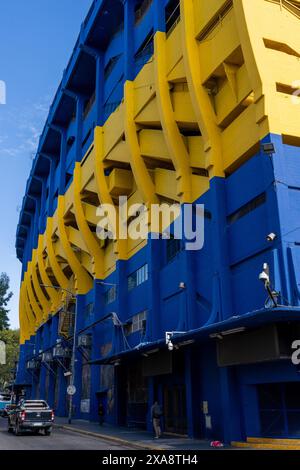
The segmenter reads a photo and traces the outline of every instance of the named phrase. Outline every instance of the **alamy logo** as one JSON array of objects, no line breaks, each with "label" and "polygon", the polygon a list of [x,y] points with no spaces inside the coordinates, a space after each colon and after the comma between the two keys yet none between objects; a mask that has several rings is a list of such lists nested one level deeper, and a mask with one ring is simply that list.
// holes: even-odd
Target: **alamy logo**
[{"label": "alamy logo", "polygon": [[[107,204],[103,204],[98,207],[96,214],[99,219],[96,230],[97,237],[102,240],[110,239],[113,240],[125,240],[129,239],[134,240],[145,240],[149,237],[152,239],[168,239],[172,238],[180,240],[184,240],[186,250],[190,251],[201,250],[204,244],[204,205],[200,204],[187,204],[181,205],[177,203],[171,204],[135,204],[129,205],[126,195],[119,198],[118,210],[114,205]],[[169,229],[172,225],[172,231]]]},{"label": "alamy logo", "polygon": [[300,340],[294,340],[291,346],[291,347],[294,351],[292,354],[291,359],[293,364],[295,365],[299,365],[300,363]]},{"label": "alamy logo", "polygon": [[6,83],[4,81],[0,80],[0,105],[5,105],[6,103]]},{"label": "alamy logo", "polygon": [[292,98],[291,96],[292,102],[293,104],[298,105],[300,104],[300,80],[296,80],[292,82],[292,88],[296,90],[292,93]]}]

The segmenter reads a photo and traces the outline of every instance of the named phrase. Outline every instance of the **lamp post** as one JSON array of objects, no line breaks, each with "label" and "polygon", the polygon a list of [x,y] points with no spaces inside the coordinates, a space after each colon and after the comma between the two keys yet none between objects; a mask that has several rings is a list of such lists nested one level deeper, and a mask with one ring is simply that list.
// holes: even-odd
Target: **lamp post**
[{"label": "lamp post", "polygon": [[[76,345],[76,340],[77,318],[77,308],[75,308],[74,332],[73,337],[73,341],[72,352],[70,368],[71,375],[70,376],[70,381],[69,385],[72,389],[74,387],[75,377],[75,367]],[[72,420],[73,393],[69,395],[68,423],[71,424]],[[64,291],[71,295],[74,298],[76,298],[73,292],[67,289],[60,287],[61,286],[45,285],[41,284],[41,286],[47,288],[51,288]]]}]

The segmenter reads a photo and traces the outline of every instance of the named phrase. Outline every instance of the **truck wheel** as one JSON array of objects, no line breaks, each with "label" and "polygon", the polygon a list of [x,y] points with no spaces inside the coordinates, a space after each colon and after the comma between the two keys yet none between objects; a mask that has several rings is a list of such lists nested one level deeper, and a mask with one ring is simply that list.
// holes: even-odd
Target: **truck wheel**
[{"label": "truck wheel", "polygon": [[45,429],[44,432],[45,436],[50,436],[51,434],[51,429]]},{"label": "truck wheel", "polygon": [[21,434],[19,423],[17,422],[15,426],[15,434],[16,436],[20,436]]}]

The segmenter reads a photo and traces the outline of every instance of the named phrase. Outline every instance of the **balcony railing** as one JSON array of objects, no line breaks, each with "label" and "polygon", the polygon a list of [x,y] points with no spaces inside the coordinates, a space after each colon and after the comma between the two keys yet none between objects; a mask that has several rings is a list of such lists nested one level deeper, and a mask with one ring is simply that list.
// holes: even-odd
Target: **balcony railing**
[{"label": "balcony railing", "polygon": [[299,20],[300,18],[300,4],[297,2],[295,2],[287,0],[265,0],[268,1],[270,3],[272,3],[277,4],[280,8],[282,10],[284,9],[288,11],[298,18]]}]

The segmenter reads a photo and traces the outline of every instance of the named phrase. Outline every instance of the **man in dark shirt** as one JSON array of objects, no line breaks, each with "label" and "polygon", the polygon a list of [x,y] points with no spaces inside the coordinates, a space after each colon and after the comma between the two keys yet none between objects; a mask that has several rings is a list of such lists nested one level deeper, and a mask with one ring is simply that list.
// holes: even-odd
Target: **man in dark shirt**
[{"label": "man in dark shirt", "polygon": [[155,437],[153,438],[157,439],[160,438],[162,433],[161,430],[160,419],[162,415],[163,414],[160,406],[156,400],[155,402],[151,408],[151,417],[155,433]]}]

